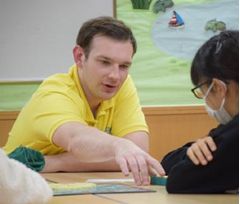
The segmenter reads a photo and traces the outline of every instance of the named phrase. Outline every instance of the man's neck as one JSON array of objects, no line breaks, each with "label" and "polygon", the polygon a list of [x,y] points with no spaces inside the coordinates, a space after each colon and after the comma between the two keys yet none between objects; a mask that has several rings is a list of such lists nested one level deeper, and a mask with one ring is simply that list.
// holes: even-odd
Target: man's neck
[{"label": "man's neck", "polygon": [[92,103],[92,105],[89,103],[90,108],[95,119],[97,112],[97,111],[100,105],[100,103],[93,105]]}]

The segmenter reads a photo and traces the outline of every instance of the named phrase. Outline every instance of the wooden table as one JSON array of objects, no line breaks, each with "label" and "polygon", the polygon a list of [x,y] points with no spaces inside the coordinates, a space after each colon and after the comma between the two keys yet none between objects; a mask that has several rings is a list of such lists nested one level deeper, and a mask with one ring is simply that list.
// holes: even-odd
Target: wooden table
[{"label": "wooden table", "polygon": [[[115,194],[109,194],[87,195],[61,196],[53,197],[49,202],[49,204],[77,204],[81,203],[85,204],[118,204],[116,203],[125,204],[160,204],[158,203],[167,204],[211,204],[215,203],[220,204],[232,204],[239,203],[239,196],[237,195],[224,194],[214,195],[204,195],[172,194],[168,194],[163,186],[147,186],[143,188],[148,188],[156,190],[158,192],[144,193],[137,193]],[[48,173],[42,174],[44,178],[50,181],[65,183],[78,182],[84,182],[88,179],[124,178],[121,173],[114,173],[110,172],[106,173],[101,172],[92,172],[90,173]]]}]

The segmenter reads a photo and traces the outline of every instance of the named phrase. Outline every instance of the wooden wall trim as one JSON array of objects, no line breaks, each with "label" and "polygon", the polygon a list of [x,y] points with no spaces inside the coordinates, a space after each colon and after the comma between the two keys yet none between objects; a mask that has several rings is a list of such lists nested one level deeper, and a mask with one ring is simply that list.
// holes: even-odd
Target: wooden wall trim
[{"label": "wooden wall trim", "polygon": [[[201,113],[205,114],[206,112],[206,111],[203,105],[188,105],[184,106],[145,106],[142,108],[145,115],[173,115],[178,114],[176,115],[183,114],[201,114]],[[16,119],[20,111],[0,111],[0,120],[7,119]]]},{"label": "wooden wall trim", "polygon": [[20,111],[0,111],[0,120],[7,120],[11,119],[15,120],[17,117]]},{"label": "wooden wall trim", "polygon": [[203,105],[187,105],[185,106],[146,106],[142,108],[145,115],[178,115],[185,114],[183,115],[190,114],[206,114],[206,111]]},{"label": "wooden wall trim", "polygon": [[[187,106],[153,106],[143,107],[143,111],[145,115],[146,121],[149,127],[150,135],[150,151],[151,155],[158,159],[160,159],[167,153],[172,150],[181,146],[187,142],[196,140],[198,138],[204,136],[208,133],[211,128],[216,127],[217,123],[214,119],[209,117],[203,105],[191,105]],[[7,111],[1,112],[0,110],[0,147],[6,143],[8,136],[8,134],[18,115],[20,111]]]}]

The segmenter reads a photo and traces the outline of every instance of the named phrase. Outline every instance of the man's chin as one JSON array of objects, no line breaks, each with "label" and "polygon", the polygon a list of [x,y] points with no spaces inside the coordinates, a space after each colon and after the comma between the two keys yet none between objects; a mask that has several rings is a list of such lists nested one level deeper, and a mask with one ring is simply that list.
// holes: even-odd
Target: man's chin
[{"label": "man's chin", "polygon": [[117,94],[115,93],[106,93],[102,95],[102,99],[105,100],[109,100],[115,96]]}]

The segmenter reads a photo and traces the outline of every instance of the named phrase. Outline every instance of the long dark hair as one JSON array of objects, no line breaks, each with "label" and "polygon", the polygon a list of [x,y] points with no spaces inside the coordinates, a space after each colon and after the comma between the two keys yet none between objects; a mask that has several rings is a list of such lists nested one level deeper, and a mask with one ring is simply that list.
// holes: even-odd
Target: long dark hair
[{"label": "long dark hair", "polygon": [[212,37],[208,41],[203,44],[197,52],[193,60],[191,67],[191,79],[193,84],[196,85],[200,83],[200,80],[210,80],[213,78],[217,78],[223,81],[233,80],[239,84],[239,31],[235,31],[227,30],[229,31],[224,31],[217,35]]}]

